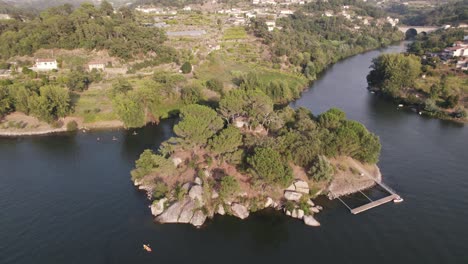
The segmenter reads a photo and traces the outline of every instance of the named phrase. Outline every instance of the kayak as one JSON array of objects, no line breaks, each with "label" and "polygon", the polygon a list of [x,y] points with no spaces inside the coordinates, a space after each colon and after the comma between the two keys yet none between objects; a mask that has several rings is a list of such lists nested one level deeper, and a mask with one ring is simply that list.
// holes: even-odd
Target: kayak
[{"label": "kayak", "polygon": [[147,245],[143,244],[144,251],[145,250],[148,252],[152,252],[152,250],[149,245],[150,244]]}]

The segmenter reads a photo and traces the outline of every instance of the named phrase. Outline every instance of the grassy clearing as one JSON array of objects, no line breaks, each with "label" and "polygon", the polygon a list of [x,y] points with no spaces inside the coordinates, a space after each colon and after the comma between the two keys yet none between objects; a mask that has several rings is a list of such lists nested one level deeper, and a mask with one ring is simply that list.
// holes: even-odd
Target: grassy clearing
[{"label": "grassy clearing", "polygon": [[239,27],[231,27],[226,29],[223,36],[223,40],[231,40],[246,39],[247,37],[247,32],[246,32],[244,27],[243,27],[237,26]]},{"label": "grassy clearing", "polygon": [[102,121],[106,121],[117,120],[118,116],[113,112],[111,99],[108,96],[108,89],[91,89],[79,94],[75,94],[72,96],[72,100],[75,106],[75,111],[74,115],[83,117],[85,123],[89,123]]}]

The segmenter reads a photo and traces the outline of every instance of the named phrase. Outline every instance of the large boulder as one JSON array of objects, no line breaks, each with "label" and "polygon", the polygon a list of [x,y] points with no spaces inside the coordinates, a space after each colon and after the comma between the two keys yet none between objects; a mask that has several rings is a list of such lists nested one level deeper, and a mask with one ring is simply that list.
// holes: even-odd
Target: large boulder
[{"label": "large boulder", "polygon": [[305,212],[303,210],[299,209],[298,208],[297,214],[297,218],[302,219],[303,219]]},{"label": "large boulder", "polygon": [[188,194],[191,199],[194,200],[198,200],[199,204],[201,205],[205,204],[203,202],[203,190],[202,186],[198,185],[194,185],[190,190]]},{"label": "large boulder", "polygon": [[269,197],[267,197],[267,199],[265,203],[264,207],[267,208],[273,205],[274,203],[273,199]]},{"label": "large boulder", "polygon": [[157,216],[164,212],[164,204],[167,200],[167,198],[164,198],[153,202],[151,206],[151,211],[154,216]]},{"label": "large boulder", "polygon": [[202,185],[202,180],[198,177],[196,177],[194,181],[195,184],[198,185]]},{"label": "large boulder", "polygon": [[163,223],[178,223],[179,217],[184,207],[190,200],[186,198],[181,201],[178,201],[169,206],[163,213],[156,217],[156,221]]},{"label": "large boulder", "polygon": [[236,203],[233,203],[231,206],[231,208],[233,215],[241,219],[244,219],[248,217],[249,216],[249,212],[247,208],[244,205]]},{"label": "large boulder", "polygon": [[205,222],[207,217],[203,212],[202,210],[197,210],[193,215],[193,216],[190,222],[193,225],[197,227],[201,226]]},{"label": "large boulder", "polygon": [[190,223],[191,220],[194,214],[194,212],[196,208],[196,201],[192,200],[190,200],[190,201],[186,203],[181,212],[178,219],[178,223]]},{"label": "large boulder", "polygon": [[298,210],[297,209],[293,209],[291,216],[294,218],[298,218]]},{"label": "large boulder", "polygon": [[320,224],[313,216],[309,215],[303,217],[304,223],[309,226],[320,226]]},{"label": "large boulder", "polygon": [[309,187],[307,182],[301,180],[297,180],[299,181],[294,182],[295,190],[297,192],[303,193],[304,194],[308,194],[309,192]]},{"label": "large boulder", "polygon": [[175,158],[172,158],[172,161],[175,167],[177,167],[182,163],[182,159],[177,157],[173,157]]},{"label": "large boulder", "polygon": [[293,191],[285,191],[284,194],[284,198],[289,201],[299,201],[303,194],[301,193],[300,193]]},{"label": "large boulder", "polygon": [[220,215],[225,215],[225,210],[223,205],[221,204],[219,204],[217,209],[217,213]]}]

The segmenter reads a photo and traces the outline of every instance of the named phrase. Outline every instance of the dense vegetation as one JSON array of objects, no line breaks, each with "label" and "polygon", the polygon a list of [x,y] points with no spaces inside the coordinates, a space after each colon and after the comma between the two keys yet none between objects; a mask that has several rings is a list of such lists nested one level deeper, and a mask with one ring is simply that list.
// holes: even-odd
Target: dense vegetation
[{"label": "dense vegetation", "polygon": [[409,7],[403,4],[393,4],[387,11],[401,16],[403,23],[408,25],[419,26],[437,25],[440,26],[446,24],[452,24],[457,25],[460,23],[468,23],[468,0],[462,0],[460,1],[452,1],[448,3],[443,4],[439,6],[434,9],[418,9]]},{"label": "dense vegetation", "polygon": [[419,34],[415,40],[409,45],[408,52],[418,55],[423,55],[429,53],[435,53],[443,51],[446,47],[450,46],[457,41],[462,40],[465,35],[464,29],[449,29],[447,30],[439,30],[427,35],[423,34]]},{"label": "dense vegetation", "polygon": [[[331,64],[339,60],[364,51],[387,45],[395,41],[403,39],[403,35],[395,28],[388,24],[381,26],[363,26],[358,30],[354,29],[355,24],[345,18],[340,16],[328,17],[321,16],[316,14],[312,15],[307,13],[311,10],[315,11],[332,7],[340,8],[342,4],[354,1],[341,1],[335,0],[326,2],[320,1],[308,4],[302,12],[297,12],[293,15],[279,20],[277,24],[282,27],[282,30],[276,30],[272,32],[268,32],[266,25],[260,20],[254,20],[252,28],[254,34],[264,39],[265,43],[269,45],[272,49],[274,63],[291,65],[296,71],[304,74],[307,78],[314,80],[318,74]],[[359,9],[364,13],[374,14],[369,5],[361,3],[362,7],[370,7]]]},{"label": "dense vegetation", "polygon": [[141,54],[156,54],[163,61],[172,60],[163,56],[170,49],[161,44],[167,39],[162,30],[155,28],[147,28],[139,26],[134,20],[132,11],[125,7],[114,13],[113,6],[104,0],[99,8],[86,3],[75,9],[70,5],[65,5],[48,9],[35,18],[24,22],[15,20],[11,21],[0,22],[0,55],[3,60],[16,55],[31,55],[40,48],[57,48],[70,49],[83,48],[91,50],[95,49],[99,50],[104,49],[109,50],[110,54],[124,59],[128,59]]},{"label": "dense vegetation", "polygon": [[468,95],[468,79],[465,73],[455,70],[455,64],[457,60],[449,60],[442,63],[440,58],[433,54],[443,51],[443,49],[458,40],[463,39],[464,34],[463,30],[457,29],[440,30],[425,36],[420,36],[410,45],[408,50],[410,54],[384,54],[375,59],[371,67],[372,69],[367,78],[370,88],[391,97],[395,101],[413,106],[419,111],[431,116],[439,118],[449,118],[466,119],[467,115],[466,109],[467,105],[464,98]]},{"label": "dense vegetation", "polygon": [[[146,150],[137,162],[133,177],[138,179],[149,173],[161,173],[159,168],[162,162],[161,158],[168,159],[175,153],[187,152],[192,153],[192,157],[200,155],[220,165],[224,162],[237,166],[248,173],[256,182],[284,186],[289,185],[293,178],[290,163],[304,168],[310,178],[317,181],[330,181],[333,170],[327,159],[339,156],[349,156],[360,161],[373,164],[377,162],[381,147],[378,138],[367,130],[362,124],[346,119],[344,112],[337,109],[332,109],[318,116],[314,116],[305,107],[294,110],[288,107],[274,111],[272,101],[260,90],[234,90],[225,95],[216,111],[206,106],[196,105],[189,105],[181,108],[181,121],[174,127],[175,137],[162,144],[159,154],[149,154]],[[245,125],[242,129],[231,125],[239,119],[244,120]]]}]

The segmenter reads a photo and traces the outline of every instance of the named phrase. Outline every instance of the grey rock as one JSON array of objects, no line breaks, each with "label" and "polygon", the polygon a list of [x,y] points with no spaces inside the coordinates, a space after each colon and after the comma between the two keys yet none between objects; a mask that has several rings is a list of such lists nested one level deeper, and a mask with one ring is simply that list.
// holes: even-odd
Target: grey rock
[{"label": "grey rock", "polygon": [[217,208],[217,213],[220,215],[225,215],[225,210],[223,205],[221,204],[219,204]]},{"label": "grey rock", "polygon": [[312,216],[308,215],[303,217],[304,223],[309,226],[320,226],[320,223]]},{"label": "grey rock", "polygon": [[196,177],[194,181],[195,184],[198,185],[202,185],[202,180],[198,177]]},{"label": "grey rock", "polygon": [[163,213],[156,217],[156,221],[163,223],[178,223],[179,217],[186,203],[190,201],[186,196],[182,201],[178,201],[169,206]]},{"label": "grey rock", "polygon": [[309,208],[311,212],[312,211],[314,213],[318,213],[321,211],[317,208],[315,207],[311,207]]},{"label": "grey rock", "polygon": [[180,223],[190,223],[191,220],[194,214],[194,212],[196,208],[196,202],[193,200],[189,200],[184,206],[179,216],[178,221]]},{"label": "grey rock", "polygon": [[315,205],[313,201],[309,199],[307,202],[308,205],[311,206],[315,206]]},{"label": "grey rock", "polygon": [[218,192],[217,192],[214,190],[212,190],[211,199],[217,199],[219,196]]},{"label": "grey rock", "polygon": [[301,180],[297,180],[299,181],[294,182],[294,184],[296,192],[298,192],[306,194],[310,193],[309,192],[309,187],[307,182]]},{"label": "grey rock", "polygon": [[273,199],[269,197],[267,197],[267,199],[265,203],[264,207],[267,208],[273,205],[274,203]]},{"label": "grey rock", "polygon": [[292,191],[285,191],[284,193],[284,197],[286,200],[293,201],[299,201],[302,196],[302,193],[300,193]]},{"label": "grey rock", "polygon": [[167,200],[167,198],[164,198],[157,201],[154,201],[151,206],[151,211],[154,216],[157,216],[164,212],[164,204]]},{"label": "grey rock", "polygon": [[201,205],[205,204],[203,202],[203,190],[202,186],[198,185],[194,185],[190,190],[188,194],[191,199],[194,200],[198,200],[198,201]]},{"label": "grey rock", "polygon": [[292,212],[291,216],[294,218],[298,218],[298,214],[297,209],[294,209]]},{"label": "grey rock", "polygon": [[299,209],[297,211],[297,218],[302,219],[303,219],[305,212],[303,210]]},{"label": "grey rock", "polygon": [[249,216],[249,212],[247,208],[244,205],[236,203],[233,203],[231,207],[231,208],[233,215],[241,219],[244,219],[248,217]]},{"label": "grey rock", "polygon": [[193,216],[190,222],[193,225],[197,227],[201,226],[205,222],[207,217],[202,211],[203,210],[197,210],[193,215]]}]

